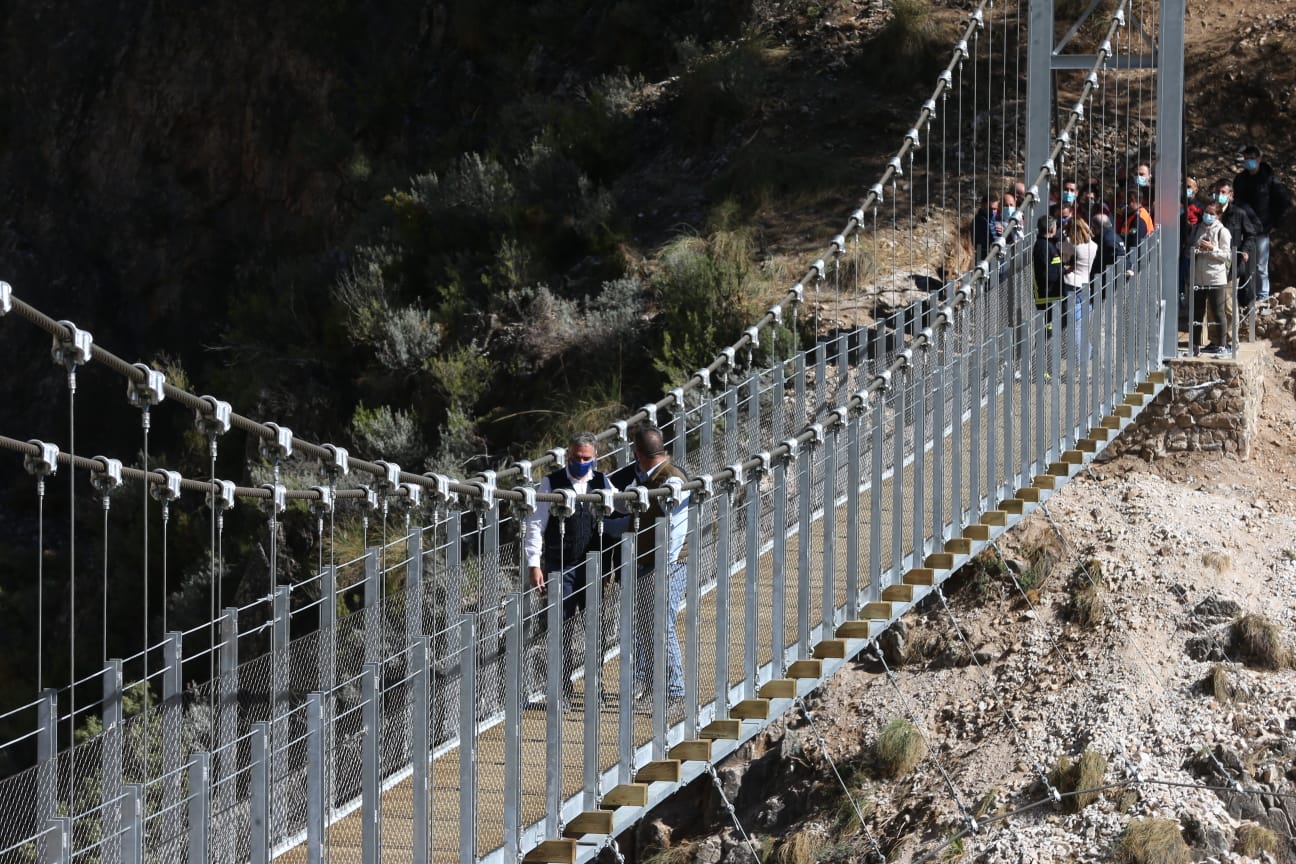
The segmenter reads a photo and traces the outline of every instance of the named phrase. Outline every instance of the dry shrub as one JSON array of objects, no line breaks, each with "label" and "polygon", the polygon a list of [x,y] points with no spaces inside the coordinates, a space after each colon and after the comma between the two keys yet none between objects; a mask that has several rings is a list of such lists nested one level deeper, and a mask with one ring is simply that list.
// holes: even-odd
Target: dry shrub
[{"label": "dry shrub", "polygon": [[1183,839],[1178,822],[1166,819],[1145,818],[1131,820],[1115,847],[1115,860],[1121,864],[1190,864],[1192,859],[1187,845]]},{"label": "dry shrub", "polygon": [[1261,854],[1276,855],[1279,847],[1278,835],[1268,828],[1254,823],[1245,823],[1236,830],[1234,850],[1238,853],[1249,858],[1258,858]]},{"label": "dry shrub", "polygon": [[1241,697],[1242,693],[1241,689],[1234,679],[1227,665],[1223,663],[1214,663],[1203,683],[1204,690],[1217,701],[1223,703],[1235,701]]},{"label": "dry shrub", "polygon": [[1233,653],[1250,665],[1269,670],[1278,670],[1292,666],[1292,652],[1283,645],[1280,631],[1276,623],[1263,614],[1251,613],[1234,620],[1232,631]]},{"label": "dry shrub", "polygon": [[1099,583],[1086,581],[1078,587],[1072,597],[1071,608],[1071,619],[1085,627],[1095,627],[1103,621],[1105,612],[1105,607],[1100,595]]},{"label": "dry shrub", "polygon": [[1098,753],[1086,749],[1074,763],[1066,754],[1060,757],[1049,777],[1050,783],[1065,796],[1060,805],[1064,812],[1073,813],[1078,812],[1099,799],[1101,792],[1093,790],[1102,784],[1108,763],[1106,757]]},{"label": "dry shrub", "polygon": [[1223,573],[1228,571],[1232,566],[1231,556],[1226,553],[1213,551],[1210,551],[1203,554],[1202,559],[1203,566],[1218,573]]},{"label": "dry shrub", "polygon": [[894,718],[883,727],[875,745],[875,756],[880,773],[884,776],[896,777],[908,774],[927,756],[927,745],[917,727],[909,721],[902,718]]},{"label": "dry shrub", "polygon": [[813,864],[817,861],[824,846],[824,839],[818,832],[812,829],[803,829],[784,838],[776,848],[773,857],[774,864]]}]

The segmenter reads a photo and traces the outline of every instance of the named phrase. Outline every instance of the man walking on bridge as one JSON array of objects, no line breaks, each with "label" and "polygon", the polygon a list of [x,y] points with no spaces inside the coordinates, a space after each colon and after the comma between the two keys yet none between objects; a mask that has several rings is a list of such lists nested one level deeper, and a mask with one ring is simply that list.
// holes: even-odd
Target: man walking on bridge
[{"label": "man walking on bridge", "polygon": [[[682,604],[687,582],[685,565],[688,494],[684,493],[668,510],[663,497],[651,497],[648,510],[638,515],[634,640],[635,698],[641,709],[650,707],[655,651],[665,647],[667,662],[667,680],[656,685],[666,687],[668,700],[674,702],[684,696],[682,658],[675,622]],[[651,491],[667,488],[670,481],[687,482],[686,475],[671,464],[660,429],[649,423],[636,428],[632,443],[636,471],[634,480],[627,488],[645,487]],[[665,633],[654,632],[655,591],[664,588],[668,592]],[[632,515],[605,520],[605,532],[616,537],[630,529]],[[656,527],[658,520],[668,515],[669,519],[667,549],[658,549]],[[666,586],[656,585],[656,564],[658,554],[666,554]]]}]

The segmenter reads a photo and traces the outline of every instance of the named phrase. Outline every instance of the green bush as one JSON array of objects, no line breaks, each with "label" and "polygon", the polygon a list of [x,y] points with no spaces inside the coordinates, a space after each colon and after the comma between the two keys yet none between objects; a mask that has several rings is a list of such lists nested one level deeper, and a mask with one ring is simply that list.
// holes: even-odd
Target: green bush
[{"label": "green bush", "polygon": [[1131,820],[1116,844],[1115,859],[1119,864],[1189,864],[1192,859],[1187,845],[1182,837],[1178,823],[1172,820],[1151,818]]},{"label": "green bush", "polygon": [[881,774],[888,777],[900,777],[908,774],[924,759],[928,752],[927,745],[920,731],[914,724],[903,718],[894,718],[883,727],[875,744],[875,760]]}]

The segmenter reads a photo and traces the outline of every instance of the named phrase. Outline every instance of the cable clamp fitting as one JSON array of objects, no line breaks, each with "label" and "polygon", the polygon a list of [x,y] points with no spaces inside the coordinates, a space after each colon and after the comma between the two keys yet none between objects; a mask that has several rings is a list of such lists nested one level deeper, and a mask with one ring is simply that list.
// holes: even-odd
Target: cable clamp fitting
[{"label": "cable clamp fitting", "polygon": [[831,410],[828,414],[828,421],[826,425],[829,429],[839,427],[844,428],[849,425],[851,411],[848,405],[841,405]]},{"label": "cable clamp fitting", "polygon": [[961,55],[960,62],[969,56],[967,40],[961,39],[956,44],[954,49],[955,53]]},{"label": "cable clamp fitting", "polygon": [[1067,130],[1063,129],[1056,137],[1056,142],[1062,144],[1064,148],[1070,144],[1070,136]]},{"label": "cable clamp fitting", "polygon": [[879,382],[877,389],[878,392],[883,393],[889,390],[891,386],[891,372],[888,370],[883,370],[874,376],[874,380]]},{"label": "cable clamp fitting", "polygon": [[398,486],[397,495],[403,493],[404,505],[413,511],[422,506],[422,487],[415,483],[403,482]]},{"label": "cable clamp fitting", "polygon": [[694,477],[694,481],[699,483],[699,487],[692,492],[694,500],[700,503],[710,498],[714,495],[714,478],[709,474],[701,474]]},{"label": "cable clamp fitting", "polygon": [[834,257],[839,256],[844,252],[846,244],[845,238],[843,234],[839,234],[834,236],[831,242],[832,251],[831,253]]},{"label": "cable clamp fitting", "polygon": [[[623,443],[628,441],[627,428],[627,422],[624,420],[615,420],[611,425],[616,429],[617,441]],[[564,455],[562,461],[565,461],[565,449],[562,450]],[[563,448],[554,448],[557,450]]]},{"label": "cable clamp fitting", "polygon": [[725,361],[722,370],[734,370],[736,363],[736,352],[733,346],[727,346],[721,350],[720,355],[724,357]]},{"label": "cable clamp fitting", "polygon": [[975,298],[975,286],[969,282],[962,285],[955,293],[955,301],[961,305],[969,303]]},{"label": "cable clamp fitting", "polygon": [[810,432],[810,438],[806,443],[812,449],[817,447],[825,441],[825,432],[823,424],[817,423],[813,423],[806,427],[806,431]]},{"label": "cable clamp fitting", "polygon": [[811,268],[814,272],[817,281],[824,281],[826,270],[824,259],[818,259],[811,264]]},{"label": "cable clamp fitting", "polygon": [[924,352],[930,350],[934,341],[934,335],[933,328],[929,326],[922,329],[918,334],[920,341],[919,346]]},{"label": "cable clamp fitting", "polygon": [[1085,110],[1083,101],[1077,101],[1073,106],[1071,110],[1073,115],[1079,120],[1083,119],[1085,115]]},{"label": "cable clamp fitting", "polygon": [[759,328],[753,325],[753,326],[747,328],[744,332],[748,336],[750,348],[754,349],[759,347]]},{"label": "cable clamp fitting", "polygon": [[269,503],[271,519],[277,519],[286,509],[286,487],[280,483],[266,483],[259,486],[270,493]]},{"label": "cable clamp fitting", "polygon": [[533,482],[532,471],[533,466],[531,460],[522,459],[514,461],[514,467],[517,468],[523,484],[528,485]]},{"label": "cable clamp fitting", "polygon": [[922,110],[927,112],[929,116],[936,114],[937,107],[934,99],[929,98],[921,106]]},{"label": "cable clamp fitting", "polygon": [[730,492],[734,491],[741,487],[745,480],[745,472],[742,463],[736,463],[726,466],[725,470],[730,472],[731,476],[722,481],[722,485]]},{"label": "cable clamp fitting", "polygon": [[[473,497],[471,502],[474,509],[480,512],[485,512],[494,508],[496,488],[494,484],[493,472],[482,472],[481,479],[469,482],[478,488],[479,494]],[[487,474],[493,475],[487,478]]]},{"label": "cable clamp fitting", "polygon": [[853,411],[857,414],[863,414],[867,409],[871,401],[871,392],[865,387],[856,392],[850,402],[853,407]]},{"label": "cable clamp fitting", "polygon": [[699,369],[695,372],[695,376],[700,380],[701,389],[708,391],[710,390],[711,386],[710,370],[705,367]]},{"label": "cable clamp fitting", "polygon": [[0,317],[3,317],[12,311],[12,287],[8,282],[0,281]]},{"label": "cable clamp fitting", "polygon": [[199,398],[206,404],[206,410],[201,409],[195,410],[195,428],[208,437],[216,437],[228,433],[231,427],[232,409],[231,404],[209,395],[205,395]]},{"label": "cable clamp fitting", "polygon": [[401,467],[396,463],[379,460],[375,463],[383,473],[374,477],[374,486],[380,495],[387,496],[395,494],[400,486]]},{"label": "cable clamp fitting", "polygon": [[1111,42],[1109,40],[1105,40],[1099,45],[1098,53],[1105,57],[1109,57],[1113,54]]},{"label": "cable clamp fitting", "polygon": [[875,205],[881,203],[885,200],[882,183],[875,183],[870,188],[870,193],[875,196]]},{"label": "cable clamp fitting", "polygon": [[854,224],[856,231],[856,237],[859,228],[863,226],[865,218],[865,214],[863,208],[857,208],[851,215],[850,219]]},{"label": "cable clamp fitting", "polygon": [[1046,160],[1041,167],[1050,177],[1054,177],[1058,174],[1054,160],[1050,158]]},{"label": "cable clamp fitting", "polygon": [[1125,24],[1125,14],[1123,8],[1118,7],[1113,14],[1113,19],[1118,25],[1123,27]]},{"label": "cable clamp fitting", "polygon": [[785,463],[789,463],[795,461],[798,456],[800,448],[800,444],[796,438],[792,437],[784,440],[781,444],[787,451],[782,458]]},{"label": "cable clamp fitting", "polygon": [[[609,518],[615,515],[616,511],[615,496],[615,490],[607,488],[593,490],[599,499],[591,505],[591,509],[598,518],[602,519]],[[531,501],[534,502],[534,494]]]},{"label": "cable clamp fitting", "polygon": [[1090,85],[1092,89],[1098,89],[1100,85],[1099,82],[1099,77],[1096,71],[1091,71],[1085,81]]},{"label": "cable clamp fitting", "polygon": [[45,442],[38,439],[29,439],[27,443],[38,448],[39,452],[35,454],[25,454],[24,459],[24,467],[28,473],[40,479],[57,474],[57,459],[60,451],[56,444]]},{"label": "cable clamp fitting", "polygon": [[647,487],[643,486],[636,486],[626,491],[634,492],[635,498],[628,502],[629,509],[634,512],[645,512],[650,506]]},{"label": "cable clamp fitting", "polygon": [[129,404],[136,408],[145,409],[160,403],[165,399],[165,386],[166,376],[161,372],[153,369],[142,363],[135,363],[132,367],[144,376],[144,381],[127,380],[127,397]]},{"label": "cable clamp fitting", "polygon": [[329,460],[325,468],[331,476],[346,476],[349,472],[349,454],[346,448],[330,444],[324,444],[322,448],[329,453]]},{"label": "cable clamp fitting", "polygon": [[938,83],[945,86],[941,89],[946,90],[952,87],[952,72],[948,69],[941,71],[938,77]]},{"label": "cable clamp fitting", "polygon": [[332,486],[310,486],[310,490],[319,497],[311,501],[310,506],[311,512],[318,516],[330,514],[334,512],[336,504],[336,493]]},{"label": "cable clamp fitting", "polygon": [[105,497],[122,485],[122,464],[120,460],[103,456],[95,456],[92,461],[97,463],[96,467],[91,469],[91,483],[94,489]]},{"label": "cable clamp fitting", "polygon": [[155,469],[150,473],[159,480],[149,484],[149,495],[165,505],[178,499],[181,493],[181,475],[175,471],[164,469]]},{"label": "cable clamp fitting", "polygon": [[664,511],[668,513],[672,512],[684,501],[685,495],[683,489],[684,481],[677,477],[671,477],[666,480],[664,486],[668,490],[662,502]]},{"label": "cable clamp fitting", "polygon": [[93,351],[93,337],[89,331],[77,328],[71,321],[63,320],[57,322],[68,332],[63,336],[54,336],[52,345],[51,355],[53,362],[64,367],[70,372],[76,367],[89,362]]},{"label": "cable clamp fitting", "polygon": [[772,458],[769,451],[761,451],[755,455],[760,463],[753,470],[754,476],[758,479],[769,474],[771,467]]},{"label": "cable clamp fitting", "polygon": [[654,403],[646,403],[640,410],[645,413],[647,422],[655,426],[657,425],[657,405]]},{"label": "cable clamp fitting", "polygon": [[264,424],[271,432],[273,438],[269,440],[262,438],[259,447],[261,455],[273,462],[285,461],[291,456],[293,449],[293,435],[291,429],[272,422]]},{"label": "cable clamp fitting", "polygon": [[793,295],[793,302],[794,306],[801,306],[804,302],[804,286],[802,282],[797,282],[789,289],[789,293]]},{"label": "cable clamp fitting", "polygon": [[235,482],[228,480],[217,479],[212,481],[212,485],[207,497],[207,504],[211,509],[223,511],[232,509],[235,505]]},{"label": "cable clamp fitting", "polygon": [[422,476],[430,481],[430,493],[434,505],[448,505],[453,496],[450,487],[450,478],[446,475],[433,472],[428,472]]}]

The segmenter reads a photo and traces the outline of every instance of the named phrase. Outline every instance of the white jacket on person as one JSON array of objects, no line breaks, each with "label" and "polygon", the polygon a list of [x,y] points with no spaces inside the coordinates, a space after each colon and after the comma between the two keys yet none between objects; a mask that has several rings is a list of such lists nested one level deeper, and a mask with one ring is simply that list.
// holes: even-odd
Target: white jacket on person
[{"label": "white jacket on person", "polygon": [[[1198,222],[1193,231],[1189,243],[1190,253],[1193,257],[1193,285],[1198,286],[1207,286],[1218,287],[1228,284],[1232,256],[1231,235],[1218,218],[1212,224],[1206,224],[1204,220]],[[1203,237],[1209,238],[1214,247],[1209,251],[1202,251],[1198,245]]]}]

